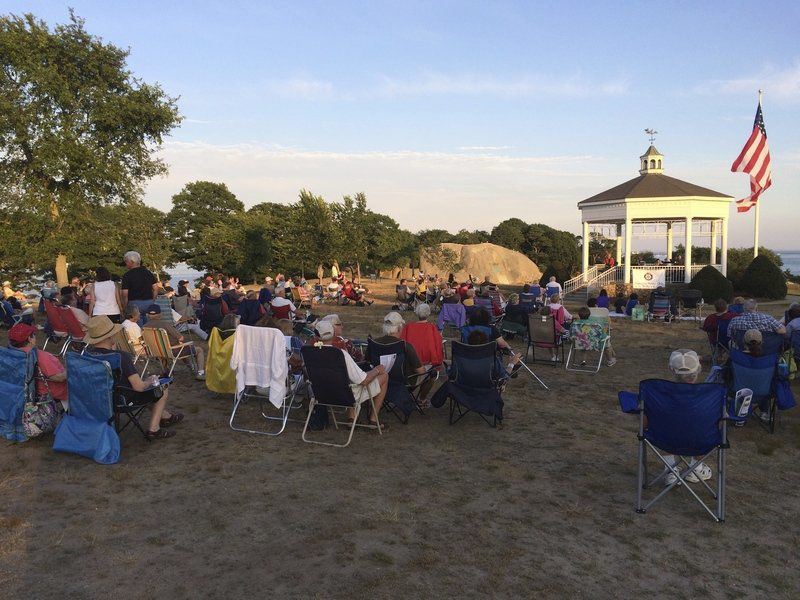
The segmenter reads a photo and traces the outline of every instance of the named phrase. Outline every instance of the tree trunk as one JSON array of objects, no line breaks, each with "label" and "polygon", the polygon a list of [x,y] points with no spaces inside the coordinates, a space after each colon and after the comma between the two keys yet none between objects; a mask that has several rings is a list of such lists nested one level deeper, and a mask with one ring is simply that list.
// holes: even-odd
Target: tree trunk
[{"label": "tree trunk", "polygon": [[55,272],[57,284],[59,288],[66,287],[69,283],[69,279],[67,269],[67,257],[63,254],[59,254],[56,259],[55,266]]},{"label": "tree trunk", "polygon": [[361,276],[360,263],[358,260],[356,263],[356,277],[357,281],[361,282]]}]

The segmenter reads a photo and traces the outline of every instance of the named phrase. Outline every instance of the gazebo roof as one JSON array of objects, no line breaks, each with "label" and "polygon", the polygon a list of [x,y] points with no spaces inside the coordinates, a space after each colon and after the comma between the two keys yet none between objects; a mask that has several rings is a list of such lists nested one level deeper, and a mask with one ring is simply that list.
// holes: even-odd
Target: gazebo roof
[{"label": "gazebo roof", "polygon": [[646,173],[584,200],[578,203],[579,208],[585,205],[609,201],[629,199],[652,198],[708,197],[731,198],[728,195],[715,191],[659,173]]},{"label": "gazebo roof", "polygon": [[664,156],[651,144],[646,152],[643,156]]}]

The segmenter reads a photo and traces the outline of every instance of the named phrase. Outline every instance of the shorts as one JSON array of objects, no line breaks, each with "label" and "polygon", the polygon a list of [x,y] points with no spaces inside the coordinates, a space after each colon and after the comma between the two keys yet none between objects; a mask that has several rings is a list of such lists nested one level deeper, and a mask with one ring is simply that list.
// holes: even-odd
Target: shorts
[{"label": "shorts", "polygon": [[357,403],[360,403],[368,401],[370,397],[375,398],[380,392],[380,384],[376,377],[366,386],[359,384],[351,384],[351,388],[354,396]]},{"label": "shorts", "polygon": [[125,390],[120,396],[129,405],[140,406],[144,406],[155,403],[163,396],[163,391],[161,387],[141,392],[130,390]]}]

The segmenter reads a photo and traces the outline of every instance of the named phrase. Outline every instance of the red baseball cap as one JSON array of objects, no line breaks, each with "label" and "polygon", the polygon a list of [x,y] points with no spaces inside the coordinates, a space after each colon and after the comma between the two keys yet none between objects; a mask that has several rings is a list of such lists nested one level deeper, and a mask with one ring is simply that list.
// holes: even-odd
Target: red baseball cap
[{"label": "red baseball cap", "polygon": [[37,329],[29,324],[23,323],[18,323],[9,330],[8,337],[9,341],[15,344],[24,344],[30,337],[36,333]]}]

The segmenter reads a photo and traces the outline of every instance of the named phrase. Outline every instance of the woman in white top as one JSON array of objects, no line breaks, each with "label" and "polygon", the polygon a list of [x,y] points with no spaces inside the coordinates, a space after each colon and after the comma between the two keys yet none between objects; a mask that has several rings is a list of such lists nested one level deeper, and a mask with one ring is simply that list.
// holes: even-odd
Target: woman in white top
[{"label": "woman in white top", "polygon": [[111,281],[111,276],[107,268],[101,266],[96,269],[96,281],[88,286],[86,292],[90,299],[88,312],[90,316],[105,315],[114,323],[121,323],[121,298],[119,288],[115,282]]}]

